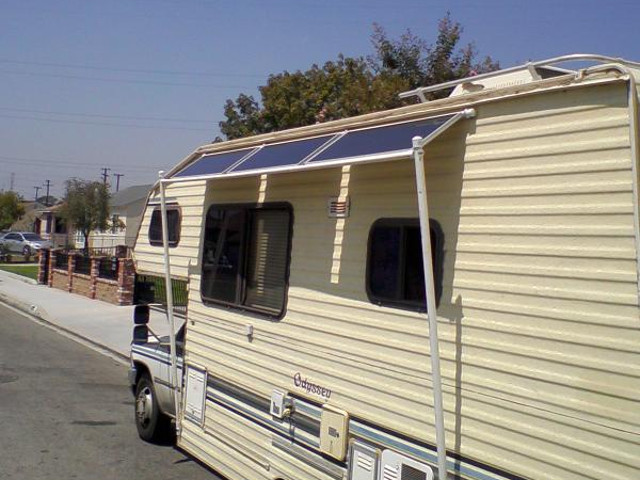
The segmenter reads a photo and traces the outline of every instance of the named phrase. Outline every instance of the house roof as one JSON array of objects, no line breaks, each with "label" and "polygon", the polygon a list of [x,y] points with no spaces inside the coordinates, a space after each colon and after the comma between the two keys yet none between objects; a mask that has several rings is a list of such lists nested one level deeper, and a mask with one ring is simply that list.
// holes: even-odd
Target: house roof
[{"label": "house roof", "polygon": [[111,207],[121,207],[146,198],[153,185],[138,185],[129,187],[113,194],[111,197],[110,203]]}]

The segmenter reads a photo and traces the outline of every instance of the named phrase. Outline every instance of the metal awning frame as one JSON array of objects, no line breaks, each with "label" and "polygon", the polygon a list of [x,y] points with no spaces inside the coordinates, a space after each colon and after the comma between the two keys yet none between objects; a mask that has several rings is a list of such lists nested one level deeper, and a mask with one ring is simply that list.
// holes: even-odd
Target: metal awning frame
[{"label": "metal awning frame", "polygon": [[[361,156],[309,163],[312,158],[326,148],[325,144],[309,155],[298,164],[237,172],[230,171],[261,149],[258,147],[227,169],[228,173],[224,173],[186,177],[164,178],[164,172],[159,172],[159,181],[165,278],[166,287],[167,315],[170,331],[171,385],[174,395],[176,418],[176,430],[179,434],[181,429],[179,411],[179,394],[180,388],[178,379],[173,296],[168,230],[166,189],[168,185],[199,180],[203,181],[216,179],[298,172],[359,164],[383,162],[413,158],[415,167],[418,207],[421,232],[421,242],[426,295],[426,306],[429,328],[432,387],[436,435],[439,480],[447,480],[447,465],[444,420],[435,295],[435,287],[431,249],[428,205],[424,161],[424,147],[460,120],[475,117],[475,110],[467,109],[454,114],[438,128],[424,138],[417,136],[412,139],[412,148]],[[333,143],[346,133],[341,132],[328,141]],[[435,116],[424,120],[439,118]]]}]

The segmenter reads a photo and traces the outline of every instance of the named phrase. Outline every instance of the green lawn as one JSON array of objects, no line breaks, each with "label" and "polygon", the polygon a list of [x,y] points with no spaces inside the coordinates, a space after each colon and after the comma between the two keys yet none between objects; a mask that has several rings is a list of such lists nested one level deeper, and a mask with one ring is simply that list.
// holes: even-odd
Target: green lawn
[{"label": "green lawn", "polygon": [[17,274],[37,280],[38,269],[38,265],[36,264],[18,265],[20,264],[0,264],[0,270],[4,270],[13,273]]}]

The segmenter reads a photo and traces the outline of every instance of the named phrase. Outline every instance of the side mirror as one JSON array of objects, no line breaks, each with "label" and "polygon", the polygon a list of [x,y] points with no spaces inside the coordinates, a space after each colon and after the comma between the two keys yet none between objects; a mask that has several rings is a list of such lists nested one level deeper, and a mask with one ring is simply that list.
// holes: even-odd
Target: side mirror
[{"label": "side mirror", "polygon": [[135,325],[133,331],[133,344],[145,344],[148,342],[149,332],[147,325]]},{"label": "side mirror", "polygon": [[134,308],[134,312],[133,317],[135,325],[145,325],[149,323],[150,314],[150,310],[148,305],[136,305]]}]

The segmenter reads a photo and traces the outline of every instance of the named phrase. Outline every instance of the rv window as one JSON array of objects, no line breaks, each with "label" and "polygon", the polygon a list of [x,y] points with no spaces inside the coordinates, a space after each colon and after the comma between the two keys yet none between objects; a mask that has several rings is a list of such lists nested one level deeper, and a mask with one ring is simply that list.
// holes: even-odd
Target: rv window
[{"label": "rv window", "polygon": [[203,253],[201,289],[202,299],[206,301],[240,307],[278,317],[283,314],[285,302],[290,250],[291,208],[284,205],[246,206],[212,206],[207,212]]},{"label": "rv window", "polygon": [[[367,271],[367,291],[371,301],[377,304],[426,311],[425,284],[424,280],[419,220],[415,219],[382,219],[375,222],[370,231]],[[436,297],[436,303],[439,303],[442,287],[442,273],[443,239],[442,231],[438,223],[432,220],[430,226]]]},{"label": "rv window", "polygon": [[[168,237],[169,241],[169,247],[173,247],[177,246],[180,240],[180,230],[181,226],[180,217],[180,211],[178,207],[174,206],[167,206]],[[152,213],[150,225],[148,233],[149,243],[153,246],[163,246],[162,235],[162,221],[160,208],[156,208]]]}]

